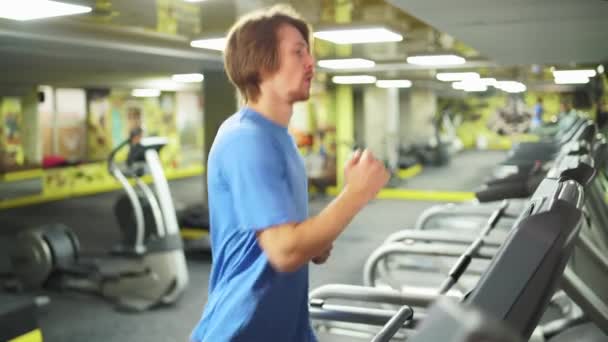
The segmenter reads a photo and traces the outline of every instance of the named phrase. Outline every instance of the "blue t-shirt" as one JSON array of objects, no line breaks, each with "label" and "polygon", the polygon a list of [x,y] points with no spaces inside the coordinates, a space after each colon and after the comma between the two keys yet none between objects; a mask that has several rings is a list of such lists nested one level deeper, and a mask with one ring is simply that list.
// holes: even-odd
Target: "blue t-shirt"
[{"label": "blue t-shirt", "polygon": [[196,342],[251,341],[275,341],[304,342],[316,341],[310,325],[308,307],[308,267],[304,266],[292,273],[281,273],[274,270],[257,241],[256,232],[268,227],[291,222],[300,222],[308,219],[308,204],[307,181],[304,163],[292,138],[285,127],[276,124],[249,108],[243,108],[224,122],[219,129],[209,155],[207,174],[213,263],[209,286],[208,301],[200,321],[192,333],[191,340]]}]

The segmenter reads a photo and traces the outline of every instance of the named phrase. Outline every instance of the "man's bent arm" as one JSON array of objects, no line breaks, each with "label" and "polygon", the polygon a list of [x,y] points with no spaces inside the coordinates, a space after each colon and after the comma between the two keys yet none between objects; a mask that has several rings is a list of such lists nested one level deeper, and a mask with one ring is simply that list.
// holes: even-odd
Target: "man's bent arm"
[{"label": "man's bent arm", "polygon": [[334,200],[316,216],[310,218],[302,222],[279,225],[259,231],[257,235],[258,242],[266,254],[272,266],[279,272],[291,272],[295,271],[308,262],[331,247],[333,242],[342,232],[354,217],[364,206],[367,202],[364,197],[352,192],[347,185],[338,197]]}]

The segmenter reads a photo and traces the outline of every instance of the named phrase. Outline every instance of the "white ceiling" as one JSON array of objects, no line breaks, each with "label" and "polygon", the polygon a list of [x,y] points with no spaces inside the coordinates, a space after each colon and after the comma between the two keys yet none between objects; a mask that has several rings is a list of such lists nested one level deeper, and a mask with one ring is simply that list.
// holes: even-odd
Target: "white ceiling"
[{"label": "white ceiling", "polygon": [[401,0],[389,0],[387,1],[439,30],[451,35],[477,50],[482,54],[504,65],[554,64],[569,65],[576,63],[595,63],[608,61],[608,1],[604,0],[461,0],[457,1]]},{"label": "white ceiling", "polygon": [[[20,84],[73,82],[84,79],[108,83],[110,78],[118,82],[138,76],[145,77],[182,72],[197,72],[222,68],[221,54],[189,47],[189,39],[195,36],[170,36],[154,32],[156,10],[154,6],[145,6],[150,0],[115,0],[110,11],[120,13],[112,19],[112,24],[104,24],[104,11],[87,16],[36,21],[22,23],[0,19],[0,83]],[[407,13],[450,35],[472,47],[490,60],[473,60],[463,67],[492,68],[502,65],[559,64],[608,62],[608,0],[433,0],[386,0]],[[215,0],[201,3],[201,29],[206,32],[225,30],[234,21],[236,13],[278,2],[273,0]],[[403,45],[407,53],[429,47],[428,27],[415,31],[408,31]],[[317,24],[325,0],[288,0],[300,11]],[[401,71],[412,77],[416,76],[419,68],[403,63],[385,63],[378,64],[377,70],[391,75]],[[373,15],[373,4],[385,4],[378,0],[360,0],[366,6],[355,8],[369,17]],[[378,49],[382,56],[389,55],[395,46]],[[178,12],[186,18],[195,15],[181,8]],[[68,0],[80,2],[94,2],[94,0]]]},{"label": "white ceiling", "polygon": [[59,20],[21,23],[0,20],[0,65],[1,83],[14,83],[58,82],[63,80],[88,79],[112,75],[128,77],[138,74],[142,76],[151,75],[198,72],[213,69],[222,69],[221,55],[190,47],[187,39],[174,37],[143,30],[117,27],[106,27],[89,23],[67,22]]}]

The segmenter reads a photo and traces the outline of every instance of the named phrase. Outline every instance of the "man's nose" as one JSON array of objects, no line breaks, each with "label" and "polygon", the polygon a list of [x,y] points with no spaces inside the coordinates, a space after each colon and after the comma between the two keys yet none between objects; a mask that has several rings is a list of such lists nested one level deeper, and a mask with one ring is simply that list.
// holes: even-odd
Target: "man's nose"
[{"label": "man's nose", "polygon": [[312,72],[316,71],[315,70],[315,60],[312,54],[308,54],[309,57],[306,62],[306,69],[311,71]]}]

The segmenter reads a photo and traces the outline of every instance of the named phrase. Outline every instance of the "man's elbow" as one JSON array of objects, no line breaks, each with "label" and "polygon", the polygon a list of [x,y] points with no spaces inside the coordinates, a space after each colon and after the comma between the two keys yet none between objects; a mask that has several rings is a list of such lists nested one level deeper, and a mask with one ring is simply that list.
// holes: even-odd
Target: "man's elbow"
[{"label": "man's elbow", "polygon": [[275,271],[282,273],[290,273],[298,271],[301,267],[305,265],[308,261],[307,259],[300,255],[295,251],[291,251],[289,252],[277,253],[273,255],[268,255],[268,259],[271,265]]},{"label": "man's elbow", "polygon": [[262,248],[269,262],[275,271],[283,273],[295,272],[309,261],[298,237],[295,233],[295,224],[288,224],[281,226],[275,227],[259,232],[257,236],[260,247]]}]

